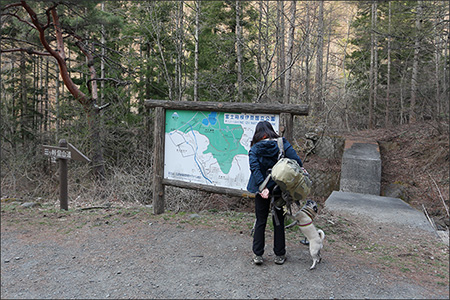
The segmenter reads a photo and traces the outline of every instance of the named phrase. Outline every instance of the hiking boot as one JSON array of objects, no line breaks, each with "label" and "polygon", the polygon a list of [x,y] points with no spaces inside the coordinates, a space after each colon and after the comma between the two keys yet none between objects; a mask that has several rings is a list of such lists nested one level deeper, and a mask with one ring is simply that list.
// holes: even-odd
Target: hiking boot
[{"label": "hiking boot", "polygon": [[253,259],[253,263],[257,265],[261,265],[263,262],[263,257],[261,256],[255,255]]},{"label": "hiking boot", "polygon": [[282,256],[276,256],[274,260],[275,264],[281,265],[284,264],[285,260],[286,262],[286,256],[284,255],[280,255]]}]

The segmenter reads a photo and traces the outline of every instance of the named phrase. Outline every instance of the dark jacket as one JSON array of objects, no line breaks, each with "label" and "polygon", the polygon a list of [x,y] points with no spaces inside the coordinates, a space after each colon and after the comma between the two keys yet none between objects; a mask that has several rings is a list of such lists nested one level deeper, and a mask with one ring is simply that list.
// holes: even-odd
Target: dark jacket
[{"label": "dark jacket", "polygon": [[[259,187],[268,175],[267,171],[275,165],[278,159],[279,151],[278,145],[276,139],[266,139],[258,142],[252,146],[249,152],[249,162],[251,174],[248,182],[247,189],[250,192],[255,193],[259,191]],[[284,137],[283,141],[285,153],[285,157],[295,159],[301,167],[303,166],[301,160],[292,146]],[[271,179],[266,186],[270,191],[277,184]]]}]

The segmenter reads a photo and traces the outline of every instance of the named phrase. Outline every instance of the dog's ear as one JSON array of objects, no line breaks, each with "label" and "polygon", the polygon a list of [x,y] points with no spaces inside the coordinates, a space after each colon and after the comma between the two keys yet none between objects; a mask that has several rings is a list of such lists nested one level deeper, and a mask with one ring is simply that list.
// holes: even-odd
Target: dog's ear
[{"label": "dog's ear", "polygon": [[313,209],[316,214],[318,211],[317,203],[315,201],[308,199],[306,205],[311,207]]}]

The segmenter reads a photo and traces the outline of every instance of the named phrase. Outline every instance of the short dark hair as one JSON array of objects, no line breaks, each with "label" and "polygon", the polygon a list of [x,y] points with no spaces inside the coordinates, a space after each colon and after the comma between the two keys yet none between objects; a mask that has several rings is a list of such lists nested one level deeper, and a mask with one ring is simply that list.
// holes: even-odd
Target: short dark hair
[{"label": "short dark hair", "polygon": [[269,138],[278,138],[279,136],[274,130],[270,122],[266,121],[260,121],[256,126],[254,135],[251,142],[251,146],[264,139]]}]

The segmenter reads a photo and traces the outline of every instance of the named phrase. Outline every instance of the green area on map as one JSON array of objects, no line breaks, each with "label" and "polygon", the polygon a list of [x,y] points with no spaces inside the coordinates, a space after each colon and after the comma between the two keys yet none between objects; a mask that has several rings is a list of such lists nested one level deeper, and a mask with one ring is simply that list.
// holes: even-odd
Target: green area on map
[{"label": "green area on map", "polygon": [[221,169],[224,174],[228,174],[232,166],[233,158],[237,155],[242,154],[247,155],[248,151],[243,147],[240,141],[244,131],[241,125],[224,124],[224,114],[219,112],[203,112],[166,110],[166,125],[165,130],[167,134],[176,130],[186,133],[191,133],[195,136],[194,130],[205,136],[209,139],[209,144],[203,154],[211,153],[218,162]]}]

